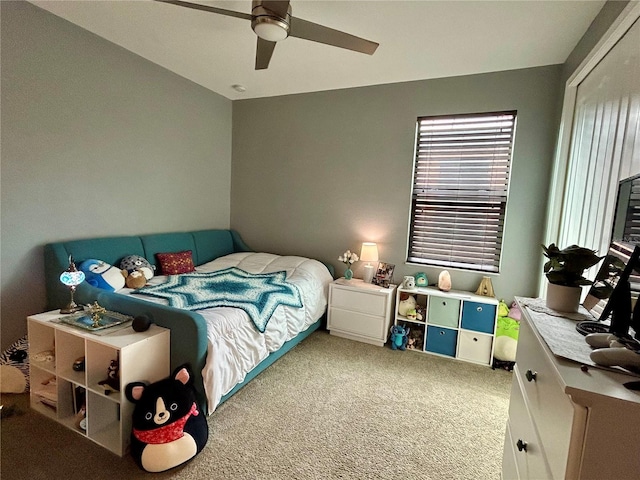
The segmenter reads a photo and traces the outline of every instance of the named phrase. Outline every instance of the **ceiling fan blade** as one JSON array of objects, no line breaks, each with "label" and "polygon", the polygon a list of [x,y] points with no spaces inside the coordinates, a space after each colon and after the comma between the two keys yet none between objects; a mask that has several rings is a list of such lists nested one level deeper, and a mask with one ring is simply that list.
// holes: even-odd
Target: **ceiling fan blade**
[{"label": "ceiling fan blade", "polygon": [[276,14],[281,18],[286,18],[288,12],[289,4],[289,0],[284,1],[282,0],[263,0],[261,3],[263,8],[267,9]]},{"label": "ceiling fan blade", "polygon": [[154,0],[158,2],[166,3],[198,10],[240,18],[250,20],[254,19],[251,14],[213,7],[210,6],[187,2],[179,0]]},{"label": "ceiling fan blade", "polygon": [[350,34],[304,20],[293,17],[291,19],[289,36],[295,37],[321,43],[372,55],[380,44]]},{"label": "ceiling fan blade", "polygon": [[259,37],[257,39],[256,61],[255,66],[255,70],[267,69],[275,47],[276,46],[276,42],[267,41]]}]

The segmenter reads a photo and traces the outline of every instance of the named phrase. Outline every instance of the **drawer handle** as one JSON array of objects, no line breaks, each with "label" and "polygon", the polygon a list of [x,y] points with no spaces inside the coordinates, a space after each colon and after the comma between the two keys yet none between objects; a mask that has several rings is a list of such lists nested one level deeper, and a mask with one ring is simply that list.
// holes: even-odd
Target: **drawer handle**
[{"label": "drawer handle", "polygon": [[527,443],[523,441],[520,439],[517,440],[516,445],[519,451],[522,452],[522,451],[526,452],[527,450]]},{"label": "drawer handle", "polygon": [[443,306],[446,306],[447,305],[446,301],[444,301],[442,302]]},{"label": "drawer handle", "polygon": [[477,312],[482,312],[482,307],[480,306],[477,307]]},{"label": "drawer handle", "polygon": [[537,379],[537,372],[532,372],[531,370],[527,370],[525,374],[526,379],[530,382],[538,380]]},{"label": "drawer handle", "polygon": [[439,334],[441,335],[445,335],[445,332],[444,331],[440,331]]},{"label": "drawer handle", "polygon": [[478,340],[478,338],[474,337],[473,340],[475,342],[479,341]]}]

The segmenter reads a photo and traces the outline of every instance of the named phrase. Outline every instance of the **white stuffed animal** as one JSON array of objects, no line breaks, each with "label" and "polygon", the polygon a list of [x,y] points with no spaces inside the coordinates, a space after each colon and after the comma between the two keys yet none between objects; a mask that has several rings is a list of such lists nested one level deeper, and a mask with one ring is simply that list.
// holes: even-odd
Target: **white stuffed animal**
[{"label": "white stuffed animal", "polygon": [[400,300],[398,304],[398,313],[405,317],[410,310],[415,310],[417,302],[414,296],[403,292],[400,295]]}]

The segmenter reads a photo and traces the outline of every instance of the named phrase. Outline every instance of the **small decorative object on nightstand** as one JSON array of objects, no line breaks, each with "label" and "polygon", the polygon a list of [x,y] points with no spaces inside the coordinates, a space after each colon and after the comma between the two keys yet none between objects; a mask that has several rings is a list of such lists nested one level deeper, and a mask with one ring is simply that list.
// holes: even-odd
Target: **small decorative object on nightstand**
[{"label": "small decorative object on nightstand", "polygon": [[384,345],[389,334],[392,316],[394,311],[395,285],[384,288],[356,279],[347,282],[343,279],[339,279],[330,284],[329,290],[328,327],[330,334],[380,346]]},{"label": "small decorative object on nightstand", "polygon": [[96,328],[100,327],[100,321],[102,317],[107,311],[104,307],[100,306],[97,301],[89,307],[90,314],[92,322],[92,328]]},{"label": "small decorative object on nightstand", "polygon": [[359,260],[358,255],[354,252],[347,250],[342,256],[338,257],[339,261],[344,263],[347,267],[344,273],[344,278],[347,280],[351,280],[353,276],[353,272],[351,269],[351,265]]},{"label": "small decorative object on nightstand", "polygon": [[60,310],[60,313],[65,314],[74,313],[83,310],[82,306],[76,304],[74,300],[74,293],[78,285],[80,285],[85,279],[85,274],[77,269],[72,257],[70,254],[69,259],[69,267],[60,276],[60,281],[70,289],[70,302]]},{"label": "small decorative object on nightstand", "polygon": [[380,262],[376,273],[373,279],[372,283],[376,285],[381,286],[386,288],[390,286],[393,278],[393,273],[396,265],[384,262]]},{"label": "small decorative object on nightstand", "polygon": [[364,267],[363,281],[370,284],[373,278],[376,267],[369,262],[378,262],[378,251],[376,243],[368,242],[363,242],[361,250],[360,260],[367,263]]}]

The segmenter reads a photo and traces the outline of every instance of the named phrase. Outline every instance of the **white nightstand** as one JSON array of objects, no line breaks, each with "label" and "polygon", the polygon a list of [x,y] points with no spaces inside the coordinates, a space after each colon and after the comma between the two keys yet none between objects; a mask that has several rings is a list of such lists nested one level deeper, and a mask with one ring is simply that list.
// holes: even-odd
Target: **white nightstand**
[{"label": "white nightstand", "polygon": [[[130,326],[100,335],[57,322],[63,315],[56,311],[28,316],[28,329],[31,383],[30,404],[33,409],[79,433],[121,457],[125,454],[130,442],[132,414],[134,405],[125,398],[124,391],[127,383],[135,381],[155,382],[170,375],[170,333],[168,329],[153,325],[146,332],[135,332]],[[111,360],[119,360],[119,391],[108,391],[98,383],[106,379]],[[86,421],[83,425],[79,424],[81,403],[85,407]],[[74,361],[84,356],[84,366],[76,368]]]},{"label": "white nightstand", "polygon": [[359,279],[346,280],[342,278],[330,284],[329,292],[328,323],[327,327],[331,334],[376,345],[383,346],[388,338],[395,298],[396,285],[385,288],[365,282]]}]

